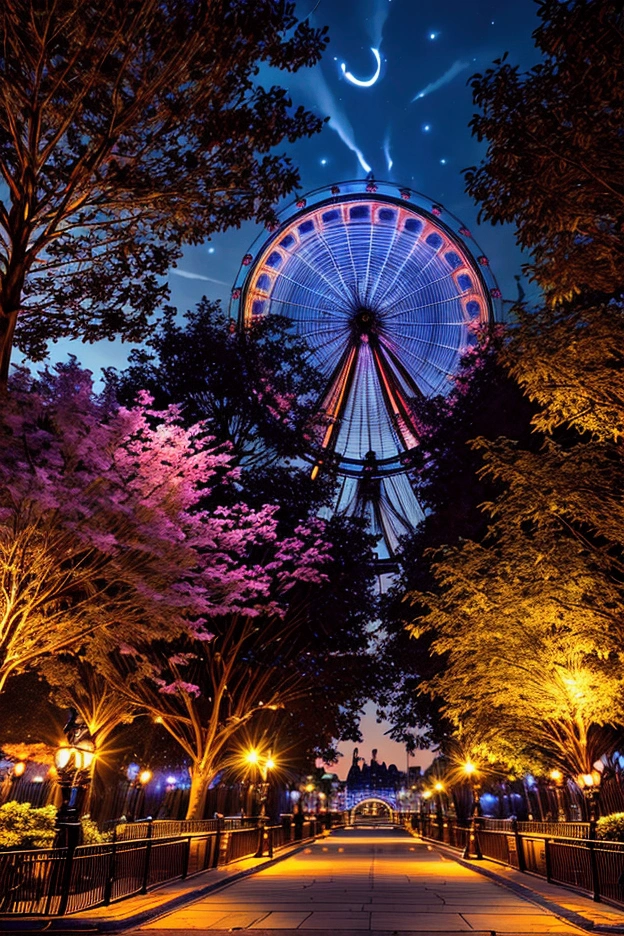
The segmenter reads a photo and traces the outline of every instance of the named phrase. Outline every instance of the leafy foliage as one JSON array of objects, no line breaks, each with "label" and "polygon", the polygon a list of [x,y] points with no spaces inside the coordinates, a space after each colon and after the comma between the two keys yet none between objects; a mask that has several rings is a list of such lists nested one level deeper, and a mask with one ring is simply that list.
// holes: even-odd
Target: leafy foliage
[{"label": "leafy foliage", "polygon": [[621,129],[624,122],[624,103],[621,92],[624,81],[624,14],[619,0],[539,0],[538,12],[542,22],[533,35],[543,60],[523,75],[503,57],[483,74],[473,77],[474,102],[480,109],[471,122],[474,136],[488,143],[487,155],[479,166],[466,170],[467,191],[480,205],[480,216],[497,223],[515,222],[518,243],[531,254],[528,270],[553,303],[590,291],[610,296],[621,294],[624,253],[622,242],[622,216],[624,205],[624,151]]},{"label": "leafy foliage", "polygon": [[320,390],[320,377],[308,362],[308,348],[292,333],[288,320],[276,314],[260,318],[247,330],[239,331],[218,305],[203,298],[194,311],[187,312],[183,324],[176,319],[176,309],[167,308],[159,326],[148,342],[149,349],[134,349],[128,366],[120,375],[111,369],[106,372],[109,385],[122,402],[130,404],[140,390],[149,390],[160,409],[172,404],[181,405],[184,420],[189,425],[202,420],[219,443],[229,443],[236,463],[255,470],[273,468],[280,459],[298,457],[305,449],[305,437],[315,416],[314,404]]},{"label": "leafy foliage", "polygon": [[613,813],[599,818],[596,825],[596,835],[598,839],[610,841],[616,841],[620,842],[624,841],[624,813]]},{"label": "leafy foliage", "polygon": [[393,723],[393,738],[411,746],[447,743],[452,728],[440,711],[440,700],[419,692],[421,685],[445,667],[445,658],[432,653],[433,630],[416,623],[424,611],[403,601],[408,591],[429,592],[437,587],[432,566],[441,547],[471,539],[478,542],[487,532],[487,518],[480,505],[493,497],[501,485],[479,474],[483,466],[482,454],[471,445],[471,440],[478,436],[494,440],[501,433],[529,438],[532,409],[500,363],[504,336],[499,332],[484,332],[473,352],[464,357],[452,392],[447,396],[418,403],[417,415],[422,437],[417,485],[419,499],[426,510],[425,517],[415,534],[402,544],[400,576],[388,595],[383,608],[383,623],[387,633],[383,652],[388,671],[380,698],[382,711]]},{"label": "leafy foliage", "polygon": [[273,204],[296,187],[299,176],[289,159],[275,151],[285,139],[291,142],[320,130],[321,121],[301,107],[294,108],[286,91],[278,86],[264,88],[257,78],[260,64],[291,72],[316,63],[327,42],[325,31],[296,20],[293,3],[263,0],[244,5],[235,0],[123,0],[62,0],[50,5],[34,0],[6,0],[0,16],[0,171],[9,196],[0,206],[0,384],[6,384],[13,333],[19,315],[17,344],[32,360],[43,358],[48,340],[82,337],[89,342],[118,335],[136,341],[146,336],[149,317],[167,294],[165,275],[185,244],[199,243],[209,235],[253,218],[267,224],[274,220]]},{"label": "leafy foliage", "polygon": [[52,805],[38,808],[33,808],[30,803],[19,803],[15,801],[10,801],[0,806],[0,848],[7,849],[48,848],[52,846],[56,834],[55,823],[57,811],[56,807]]},{"label": "leafy foliage", "polygon": [[38,384],[21,373],[1,414],[0,485],[0,687],[11,673],[19,673],[48,655],[77,648],[86,636],[105,631],[149,637],[154,631],[163,636],[190,632],[199,640],[206,638],[206,620],[226,611],[254,609],[273,601],[270,591],[276,575],[253,559],[254,551],[275,539],[274,507],[254,511],[241,502],[209,511],[200,505],[213,486],[233,481],[229,455],[214,450],[202,424],[184,430],[177,409],[154,412],[146,395],[131,409],[117,406],[109,396],[95,397],[89,375],[71,364],[43,374]]}]

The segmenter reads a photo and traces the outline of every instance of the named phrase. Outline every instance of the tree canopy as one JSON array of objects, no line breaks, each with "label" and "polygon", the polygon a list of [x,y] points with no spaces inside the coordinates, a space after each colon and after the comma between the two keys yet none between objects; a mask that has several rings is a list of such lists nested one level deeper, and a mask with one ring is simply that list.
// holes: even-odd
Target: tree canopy
[{"label": "tree canopy", "polygon": [[621,208],[624,167],[621,132],[622,9],[610,0],[543,1],[538,5],[543,24],[534,34],[544,60],[524,77],[503,59],[472,84],[481,113],[472,121],[476,134],[491,142],[483,164],[467,173],[467,189],[482,204],[482,214],[494,222],[514,221],[520,242],[532,254],[529,269],[546,294],[545,309],[516,309],[517,321],[504,342],[501,361],[535,408],[530,439],[517,435],[474,439],[473,450],[483,461],[478,478],[493,485],[484,501],[485,534],[442,546],[434,559],[433,584],[412,593],[416,614],[411,626],[419,636],[425,628],[444,664],[427,684],[461,739],[473,742],[510,767],[545,771],[554,765],[573,779],[590,772],[597,759],[607,755],[624,723],[622,703],[624,540],[622,437],[624,414],[622,384],[624,325],[621,285]]},{"label": "tree canopy", "polygon": [[542,22],[533,35],[542,60],[525,74],[503,57],[484,73],[473,78],[474,103],[480,108],[471,123],[474,136],[487,143],[487,154],[479,166],[466,170],[467,191],[480,206],[480,216],[495,223],[515,222],[518,243],[530,253],[529,272],[552,303],[591,290],[607,296],[621,294],[623,285],[624,145],[621,128],[624,122],[624,14],[620,0],[538,0],[538,14]]},{"label": "tree canopy", "polygon": [[90,375],[71,363],[42,374],[36,383],[26,372],[20,372],[0,414],[0,689],[9,675],[23,671],[50,654],[75,649],[86,636],[99,632],[149,637],[155,632],[163,636],[190,632],[201,641],[208,633],[205,622],[213,616],[271,604],[275,568],[263,568],[255,551],[275,539],[275,506],[253,509],[232,497],[228,506],[204,507],[212,487],[232,484],[236,477],[227,453],[215,449],[202,423],[185,430],[176,408],[155,412],[146,394],[131,408],[119,407],[111,396],[94,394]]},{"label": "tree canopy", "polygon": [[146,335],[149,318],[167,294],[166,271],[180,257],[182,247],[252,218],[265,224],[274,221],[274,204],[297,185],[299,177],[289,158],[275,151],[284,140],[291,142],[319,130],[322,122],[301,107],[294,107],[286,91],[278,86],[264,88],[257,78],[261,63],[290,72],[316,63],[327,42],[325,31],[296,20],[293,2],[258,0],[249,5],[230,0],[96,0],[86,4],[78,0],[6,0],[0,12],[0,171],[7,196],[0,204],[0,386],[6,386],[13,340],[33,360],[43,359],[48,341],[68,337],[93,341],[116,336],[137,341]]},{"label": "tree canopy", "polygon": [[292,333],[290,322],[282,316],[273,315],[257,318],[250,328],[240,331],[217,304],[204,298],[194,310],[188,311],[182,320],[174,308],[168,307],[146,346],[131,352],[128,366],[119,373],[110,368],[106,372],[108,383],[120,401],[129,404],[140,390],[149,390],[159,408],[178,403],[187,426],[199,420],[205,421],[216,441],[230,445],[234,462],[254,471],[272,469],[285,459],[299,456],[305,451],[306,436],[316,418],[315,403],[321,388],[320,374],[310,365],[308,350],[304,342]]}]

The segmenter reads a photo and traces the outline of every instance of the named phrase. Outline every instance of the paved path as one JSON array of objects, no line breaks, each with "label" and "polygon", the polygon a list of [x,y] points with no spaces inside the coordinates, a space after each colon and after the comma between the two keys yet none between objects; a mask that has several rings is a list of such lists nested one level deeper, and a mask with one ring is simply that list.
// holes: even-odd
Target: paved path
[{"label": "paved path", "polygon": [[336,832],[287,859],[133,931],[144,936],[174,936],[179,932],[251,930],[258,936],[264,933],[285,936],[294,930],[345,934],[351,932],[443,934],[469,933],[490,934],[581,934],[582,930],[477,873],[397,829],[356,829]]}]

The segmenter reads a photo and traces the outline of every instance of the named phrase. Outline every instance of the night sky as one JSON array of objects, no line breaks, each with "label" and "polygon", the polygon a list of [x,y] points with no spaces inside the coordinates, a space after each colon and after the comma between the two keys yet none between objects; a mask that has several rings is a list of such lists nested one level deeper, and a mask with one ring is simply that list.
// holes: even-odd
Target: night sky
[{"label": "night sky", "polygon": [[[512,0],[424,2],[420,0],[319,0],[298,0],[297,11],[302,18],[311,13],[314,25],[329,25],[331,41],[321,65],[294,75],[260,72],[260,82],[277,81],[290,89],[294,101],[332,119],[319,135],[288,148],[301,172],[301,193],[342,180],[365,178],[366,172],[353,149],[357,148],[377,179],[384,179],[419,190],[463,219],[488,257],[505,299],[513,300],[518,293],[514,278],[522,262],[511,229],[476,226],[477,209],[464,193],[461,169],[478,162],[483,151],[467,129],[473,110],[468,78],[507,51],[511,60],[525,70],[537,61],[531,34],[539,23],[533,0]],[[204,295],[227,303],[242,258],[257,235],[259,229],[252,223],[188,251],[171,277],[172,302],[182,310],[193,306]],[[376,726],[371,716],[364,721],[365,739],[359,750],[369,761],[371,747],[380,747],[379,759],[405,766],[405,751],[382,736],[386,726]],[[71,347],[79,360],[97,374],[101,366],[123,366],[126,348],[107,341],[98,347]],[[372,87],[355,87],[344,77],[341,65],[360,80],[370,79],[377,68],[372,48],[379,48],[382,63],[380,77]],[[348,769],[352,746],[346,743],[340,773]],[[54,349],[54,357],[63,357],[69,347],[65,344]],[[411,763],[428,763],[429,757],[418,754]]]}]

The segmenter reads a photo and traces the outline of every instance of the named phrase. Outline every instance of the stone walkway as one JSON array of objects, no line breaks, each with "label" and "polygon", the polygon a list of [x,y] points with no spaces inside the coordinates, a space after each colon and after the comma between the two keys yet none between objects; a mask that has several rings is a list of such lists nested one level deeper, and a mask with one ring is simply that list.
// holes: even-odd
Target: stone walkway
[{"label": "stone walkway", "polygon": [[577,934],[586,931],[461,864],[430,845],[422,844],[399,829],[351,829],[337,832],[278,863],[132,931],[143,936],[173,936],[177,933],[251,931],[284,936],[295,931],[315,931],[315,935],[353,932],[434,934],[441,936],[460,933],[491,934]]}]

